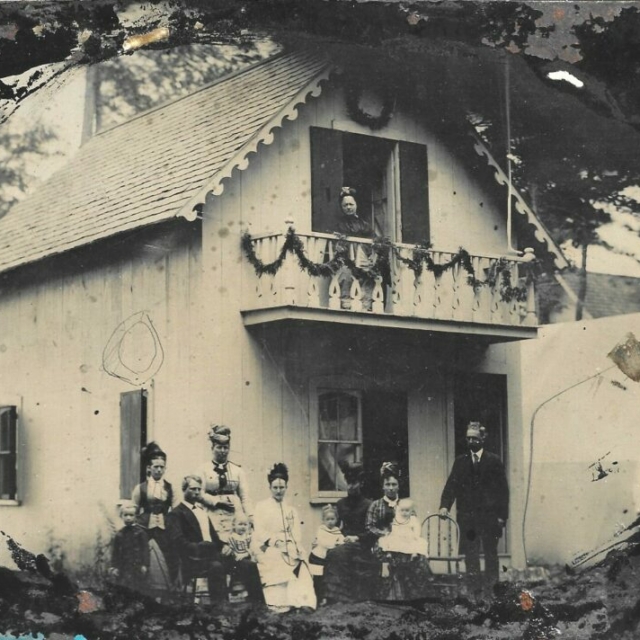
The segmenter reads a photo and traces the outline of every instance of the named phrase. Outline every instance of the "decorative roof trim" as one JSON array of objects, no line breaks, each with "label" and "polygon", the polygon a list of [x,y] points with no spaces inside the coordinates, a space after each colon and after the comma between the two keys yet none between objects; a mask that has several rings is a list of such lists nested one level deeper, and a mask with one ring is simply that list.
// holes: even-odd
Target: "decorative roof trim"
[{"label": "decorative roof trim", "polygon": [[324,83],[328,82],[331,73],[340,73],[339,68],[329,65],[291,99],[289,103],[273,117],[246,142],[213,177],[207,184],[203,187],[177,212],[176,216],[185,218],[190,221],[194,221],[200,212],[208,194],[218,196],[223,193],[225,186],[224,181],[230,179],[234,170],[243,171],[249,166],[250,156],[258,153],[258,149],[261,144],[267,146],[272,144],[275,139],[275,131],[283,127],[286,120],[295,121],[299,115],[300,107],[305,106],[309,99],[319,97],[322,92]]},{"label": "decorative roof trim", "polygon": [[[511,191],[515,206],[516,211],[521,215],[526,216],[528,222],[535,227],[534,233],[537,240],[542,244],[547,245],[547,249],[550,254],[554,255],[554,264],[559,269],[567,268],[569,265],[561,250],[544,226],[542,222],[521,196],[518,190],[511,183]],[[495,160],[486,146],[475,133],[470,133],[474,140],[474,148],[477,154],[486,157],[487,164],[494,169],[494,178],[499,185],[505,186],[509,186],[509,178]]]}]

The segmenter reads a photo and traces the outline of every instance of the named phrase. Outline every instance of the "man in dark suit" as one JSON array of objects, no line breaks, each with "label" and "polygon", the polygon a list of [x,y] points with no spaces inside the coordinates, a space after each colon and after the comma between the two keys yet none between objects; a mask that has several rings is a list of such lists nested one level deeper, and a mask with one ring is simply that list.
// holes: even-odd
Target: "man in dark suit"
[{"label": "man in dark suit", "polygon": [[[467,429],[466,438],[469,451],[455,460],[441,497],[440,516],[446,517],[454,502],[457,502],[457,520],[460,527],[461,550],[465,555],[466,570],[473,588],[479,592],[483,587],[488,594],[499,578],[498,542],[508,518],[509,508],[509,492],[504,465],[497,455],[484,450],[486,430],[479,422],[471,422]],[[485,573],[483,581],[480,569],[480,544],[484,553],[485,561]]]},{"label": "man in dark suit", "polygon": [[222,544],[210,521],[206,511],[201,505],[202,480],[199,476],[191,475],[184,478],[182,485],[184,500],[167,515],[167,525],[172,549],[179,559],[182,573],[182,580],[186,584],[195,577],[207,577],[212,602],[226,600],[227,594],[226,577],[221,555]]}]

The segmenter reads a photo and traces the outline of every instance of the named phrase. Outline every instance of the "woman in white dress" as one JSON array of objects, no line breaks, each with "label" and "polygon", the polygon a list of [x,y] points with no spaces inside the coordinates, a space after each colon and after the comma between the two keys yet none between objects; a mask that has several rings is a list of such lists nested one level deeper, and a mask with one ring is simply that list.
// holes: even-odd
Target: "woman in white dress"
[{"label": "woman in white dress", "polygon": [[283,614],[293,608],[316,609],[316,597],[312,579],[307,563],[307,555],[300,543],[300,522],[296,510],[284,501],[288,483],[288,469],[283,463],[276,463],[268,475],[271,497],[257,504],[254,513],[254,533],[252,537],[252,546],[256,555],[265,601],[270,610]]}]

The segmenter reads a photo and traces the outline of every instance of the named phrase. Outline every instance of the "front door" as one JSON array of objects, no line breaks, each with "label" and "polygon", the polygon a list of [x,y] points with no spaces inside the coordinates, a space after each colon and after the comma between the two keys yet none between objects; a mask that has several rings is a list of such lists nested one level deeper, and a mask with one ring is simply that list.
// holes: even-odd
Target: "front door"
[{"label": "front door", "polygon": [[400,486],[400,497],[409,496],[410,486],[409,479],[407,398],[406,394],[375,390],[367,390],[363,396],[363,460],[367,480],[364,494],[373,499],[381,498],[380,468],[383,462],[393,461],[397,462],[401,471]]},{"label": "front door", "polygon": [[[466,442],[466,428],[470,421],[479,421],[484,425],[488,432],[485,444],[485,449],[499,455],[506,467],[507,463],[507,398],[506,387],[507,379],[505,375],[483,374],[469,374],[467,375],[458,375],[455,382],[454,397],[455,455],[461,455],[467,451]],[[499,547],[499,553],[507,553],[507,543],[508,535],[504,534]]]}]

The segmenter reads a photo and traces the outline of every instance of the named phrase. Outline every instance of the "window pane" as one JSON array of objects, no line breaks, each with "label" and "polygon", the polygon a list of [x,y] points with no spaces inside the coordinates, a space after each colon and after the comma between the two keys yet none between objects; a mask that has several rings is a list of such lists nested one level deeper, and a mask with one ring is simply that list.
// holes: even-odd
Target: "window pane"
[{"label": "window pane", "polygon": [[15,461],[15,456],[4,455],[0,455],[0,499],[8,500],[16,498],[16,484]]},{"label": "window pane", "polygon": [[15,419],[15,412],[13,407],[0,407],[0,451],[15,453],[15,429],[14,425]]},{"label": "window pane", "polygon": [[319,436],[321,440],[334,440],[338,439],[338,395],[335,393],[325,393],[320,396],[319,401]]},{"label": "window pane", "polygon": [[361,445],[351,444],[325,443],[319,443],[318,448],[318,465],[319,485],[318,489],[321,491],[346,491],[347,485],[339,465],[343,461],[353,462],[361,459]]},{"label": "window pane", "polygon": [[3,416],[0,422],[0,452],[10,452],[10,429]]},{"label": "window pane", "polygon": [[358,398],[350,395],[343,394],[339,399],[339,434],[337,439],[344,440],[358,440],[358,435],[357,431],[358,423]]}]

